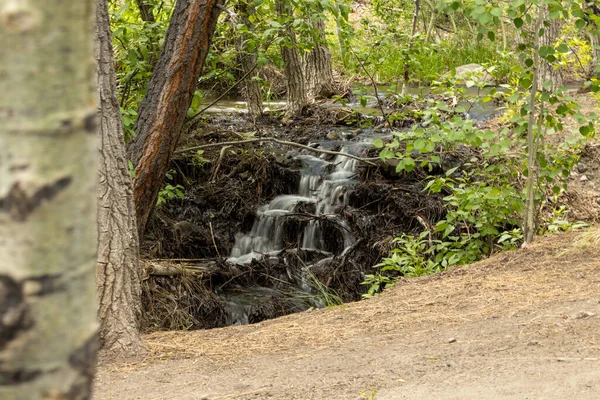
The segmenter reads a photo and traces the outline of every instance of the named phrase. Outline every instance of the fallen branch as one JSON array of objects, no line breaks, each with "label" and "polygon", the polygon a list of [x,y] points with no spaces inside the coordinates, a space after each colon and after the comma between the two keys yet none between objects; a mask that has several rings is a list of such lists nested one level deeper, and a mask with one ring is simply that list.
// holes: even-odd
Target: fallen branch
[{"label": "fallen branch", "polygon": [[309,151],[316,153],[334,155],[345,156],[375,167],[378,165],[372,161],[379,160],[379,158],[363,158],[347,153],[335,151],[314,148],[304,145],[298,143],[281,140],[279,139],[266,137],[266,138],[247,139],[247,140],[225,142],[206,144],[178,150],[173,153],[179,154],[191,151],[195,151],[201,149],[213,147],[226,146],[251,143],[270,142],[277,143],[283,145],[300,148]]},{"label": "fallen branch", "polygon": [[217,272],[216,264],[212,263],[204,265],[163,265],[155,263],[150,263],[150,265],[144,268],[144,272],[143,276],[167,276],[190,275],[209,274],[213,274]]}]

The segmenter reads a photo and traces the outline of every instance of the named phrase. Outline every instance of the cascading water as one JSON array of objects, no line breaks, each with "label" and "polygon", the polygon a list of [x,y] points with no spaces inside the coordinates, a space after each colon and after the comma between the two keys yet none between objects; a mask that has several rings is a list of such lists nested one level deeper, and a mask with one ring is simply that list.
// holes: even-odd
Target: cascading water
[{"label": "cascading water", "polygon": [[[290,218],[301,217],[302,222],[296,221],[293,232],[296,245],[309,253],[318,254],[318,261],[304,266],[301,271],[287,267],[287,279],[294,283],[299,292],[308,293],[313,292],[309,270],[321,263],[331,261],[334,256],[328,249],[332,249],[332,243],[343,243],[344,249],[348,249],[355,241],[346,221],[337,212],[349,205],[349,198],[352,187],[357,182],[356,178],[358,161],[343,155],[337,155],[332,162],[309,154],[299,154],[294,157],[302,162],[304,166],[301,172],[298,194],[277,196],[269,203],[260,207],[250,232],[239,232],[236,236],[234,246],[227,261],[233,264],[243,265],[263,256],[275,256],[290,244],[285,242],[290,240],[287,228]],[[266,288],[244,288],[241,296],[235,289],[220,294],[227,313],[227,321],[229,325],[247,324],[261,301],[258,297],[268,295],[271,299],[277,292]],[[357,153],[362,149],[369,148],[370,142],[344,143],[340,153]],[[310,306],[323,306],[318,300],[314,300],[308,305],[302,301],[303,294],[297,299],[291,298],[292,305],[300,311]],[[326,223],[332,223],[337,225],[336,229],[326,229]],[[336,238],[331,232],[340,232]],[[333,146],[337,143],[326,143]],[[336,248],[341,252],[338,244]]]},{"label": "cascading water", "polygon": [[[312,218],[307,224],[302,233],[302,248],[307,249],[325,251],[327,247],[323,237],[322,217],[334,214],[337,209],[347,205],[351,186],[356,183],[355,177],[358,161],[343,155],[337,155],[332,163],[311,155],[302,154],[295,157],[302,160],[305,166],[301,173],[298,195],[280,195],[273,199],[270,203],[259,208],[256,219],[250,232],[237,234],[234,246],[228,261],[235,263],[245,263],[259,256],[283,249],[283,235],[286,218],[298,214],[302,206],[307,206],[315,212]],[[345,221],[338,219],[343,237],[344,247],[350,246],[354,241]],[[350,146],[343,146],[341,152],[345,153],[356,150]],[[366,144],[357,143],[354,147],[361,147]]]}]

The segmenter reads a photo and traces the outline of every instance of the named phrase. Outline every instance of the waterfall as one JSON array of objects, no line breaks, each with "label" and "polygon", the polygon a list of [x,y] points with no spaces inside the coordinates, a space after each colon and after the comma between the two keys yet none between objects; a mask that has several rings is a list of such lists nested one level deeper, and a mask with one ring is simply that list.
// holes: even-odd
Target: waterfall
[{"label": "waterfall", "polygon": [[[263,254],[283,249],[285,219],[300,211],[301,206],[305,206],[314,211],[314,218],[309,221],[303,230],[301,240],[302,248],[322,251],[326,250],[326,245],[322,227],[323,222],[320,217],[335,214],[338,209],[348,205],[351,188],[356,182],[356,172],[358,161],[343,155],[336,156],[334,160],[330,162],[314,156],[305,154],[301,154],[295,157],[302,161],[304,166],[301,172],[301,177],[297,195],[279,195],[269,203],[260,207],[250,232],[236,234],[235,243],[228,261],[239,263],[245,263]],[[337,221],[340,226],[345,247],[350,246],[354,241],[347,224],[342,218]],[[347,153],[365,143],[355,143],[353,147],[347,146],[342,147],[341,152]]]}]

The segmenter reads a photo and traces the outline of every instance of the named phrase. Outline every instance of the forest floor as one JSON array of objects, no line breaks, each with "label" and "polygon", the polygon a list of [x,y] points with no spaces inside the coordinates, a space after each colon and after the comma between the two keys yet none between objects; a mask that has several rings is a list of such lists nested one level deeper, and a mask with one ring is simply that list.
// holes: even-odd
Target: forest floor
[{"label": "forest floor", "polygon": [[548,235],[527,248],[498,254],[486,260],[428,277],[402,280],[395,287],[372,299],[333,308],[300,313],[252,325],[186,332],[159,332],[143,336],[150,352],[143,359],[127,362],[100,361],[95,386],[95,399],[511,399],[600,399],[600,230]]}]

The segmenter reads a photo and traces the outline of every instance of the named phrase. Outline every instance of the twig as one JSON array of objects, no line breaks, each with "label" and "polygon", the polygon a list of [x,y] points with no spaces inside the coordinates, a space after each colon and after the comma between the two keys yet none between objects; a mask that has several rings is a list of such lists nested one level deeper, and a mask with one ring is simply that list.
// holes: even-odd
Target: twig
[{"label": "twig", "polygon": [[274,138],[264,137],[265,138],[249,139],[245,140],[215,143],[201,145],[175,151],[174,154],[179,154],[206,148],[242,144],[250,143],[271,142],[293,147],[301,148],[305,150],[317,153],[335,155],[345,156],[376,167],[378,165],[372,161],[378,160],[380,158],[363,158],[348,153],[314,148],[308,146],[293,142],[286,141]]},{"label": "twig", "polygon": [[211,234],[212,241],[215,248],[217,254],[220,259],[221,256],[219,252],[218,248],[216,244],[215,238],[212,225],[212,222],[209,222],[209,226]]},{"label": "twig", "polygon": [[211,175],[211,179],[210,180],[212,184],[216,181],[216,177],[218,172],[220,168],[221,162],[224,156],[226,150],[230,148],[232,146],[224,146],[221,150],[217,163]]},{"label": "twig", "polygon": [[200,115],[205,111],[214,105],[228,94],[232,89],[236,87],[241,83],[257,68],[258,64],[254,64],[254,66],[245,74],[237,81],[212,102],[200,110],[193,116],[192,116],[188,122],[189,126],[192,126],[198,120]]},{"label": "twig", "polygon": [[358,62],[361,67],[370,80],[375,92],[376,100],[383,117],[389,127],[391,128],[390,122],[387,115],[384,110],[381,100],[379,97],[378,88],[376,83],[372,75],[368,71],[365,66],[363,62],[354,51],[350,48],[350,52],[354,55]]}]

